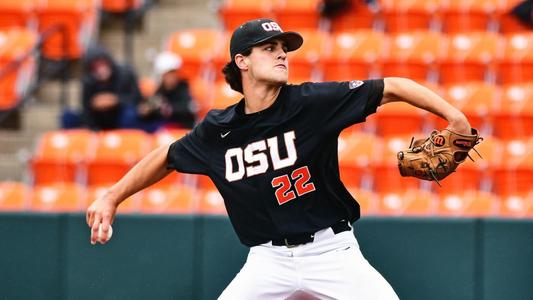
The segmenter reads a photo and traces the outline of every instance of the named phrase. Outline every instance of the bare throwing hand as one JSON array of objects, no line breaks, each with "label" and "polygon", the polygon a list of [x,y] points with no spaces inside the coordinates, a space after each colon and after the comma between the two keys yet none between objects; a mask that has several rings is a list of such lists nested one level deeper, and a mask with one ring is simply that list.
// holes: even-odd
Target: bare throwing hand
[{"label": "bare throwing hand", "polygon": [[[110,196],[109,192],[107,192],[99,197],[88,207],[86,215],[86,220],[87,224],[91,229],[91,236],[90,241],[93,245],[99,242],[104,245],[107,241],[107,238],[110,225],[113,223],[115,217],[117,206]],[[102,224],[102,238],[100,241],[98,233],[100,224]]]}]

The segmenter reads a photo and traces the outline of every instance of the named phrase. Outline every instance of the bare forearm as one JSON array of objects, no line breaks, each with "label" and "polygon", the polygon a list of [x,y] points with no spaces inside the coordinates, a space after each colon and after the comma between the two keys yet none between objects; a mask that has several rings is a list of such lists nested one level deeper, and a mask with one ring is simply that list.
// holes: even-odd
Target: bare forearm
[{"label": "bare forearm", "polygon": [[135,165],[133,168],[129,170],[127,174],[108,190],[108,193],[113,202],[118,205],[124,200],[135,193],[155,183],[163,178],[172,171],[166,169],[166,159],[168,150],[168,146],[161,146],[151,152]]},{"label": "bare forearm", "polygon": [[384,79],[385,84],[383,96],[381,104],[384,104],[395,101],[402,101],[430,112],[448,121],[450,125],[450,127],[461,132],[470,132],[470,126],[464,114],[437,94],[429,89],[409,79],[394,77],[389,77]]}]

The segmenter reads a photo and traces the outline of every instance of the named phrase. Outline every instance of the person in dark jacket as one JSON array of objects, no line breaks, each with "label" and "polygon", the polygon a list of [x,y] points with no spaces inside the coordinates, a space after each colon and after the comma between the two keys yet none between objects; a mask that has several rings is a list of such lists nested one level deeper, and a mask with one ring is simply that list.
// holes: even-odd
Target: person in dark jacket
[{"label": "person in dark jacket", "polygon": [[93,46],[87,51],[84,62],[84,71],[82,99],[83,109],[83,119],[87,126],[94,130],[103,130],[121,128],[130,128],[139,126],[135,110],[142,98],[137,81],[137,77],[134,71],[130,66],[117,64],[106,50],[100,46]]},{"label": "person in dark jacket", "polygon": [[187,81],[179,77],[178,72],[182,65],[182,61],[180,57],[170,52],[162,52],[157,57],[155,63],[155,74],[158,78],[159,84],[154,96],[142,102],[138,105],[137,110],[139,117],[143,122],[143,129],[150,132],[156,130],[160,127],[192,128],[196,120],[196,106],[190,92],[189,85]]},{"label": "person in dark jacket", "polygon": [[527,0],[525,1],[520,2],[511,10],[511,14],[516,18],[523,24],[531,28],[533,28],[533,0]]}]

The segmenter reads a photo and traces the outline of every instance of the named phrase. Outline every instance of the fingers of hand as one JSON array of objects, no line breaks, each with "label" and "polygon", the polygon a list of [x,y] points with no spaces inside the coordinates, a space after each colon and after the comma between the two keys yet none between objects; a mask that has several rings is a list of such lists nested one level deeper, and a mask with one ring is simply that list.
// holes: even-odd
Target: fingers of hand
[{"label": "fingers of hand", "polygon": [[94,212],[92,208],[88,208],[86,214],[86,222],[88,226],[89,227],[91,228],[93,224],[94,214]]},{"label": "fingers of hand", "polygon": [[94,217],[94,218],[91,229],[91,236],[90,240],[91,244],[95,245],[98,240],[98,234],[99,228],[101,221],[101,215],[96,213]]},{"label": "fingers of hand", "polygon": [[112,218],[110,214],[105,214],[101,223],[100,226],[98,234],[98,239],[101,244],[104,244],[109,240],[110,236],[110,226],[112,222]]}]

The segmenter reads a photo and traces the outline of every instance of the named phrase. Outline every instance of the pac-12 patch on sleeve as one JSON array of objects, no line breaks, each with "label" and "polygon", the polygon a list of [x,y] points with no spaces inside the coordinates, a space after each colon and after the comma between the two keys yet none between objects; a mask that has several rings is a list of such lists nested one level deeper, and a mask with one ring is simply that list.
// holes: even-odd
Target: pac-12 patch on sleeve
[{"label": "pac-12 patch on sleeve", "polygon": [[360,80],[353,80],[349,82],[349,89],[354,89],[364,84],[364,82]]}]

